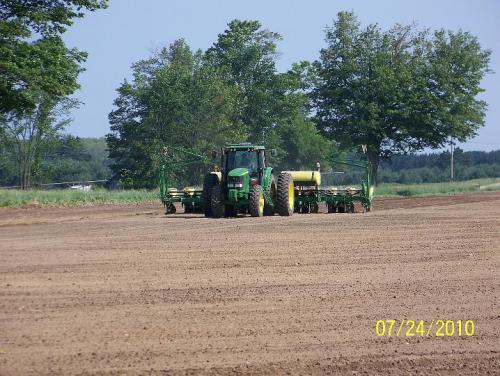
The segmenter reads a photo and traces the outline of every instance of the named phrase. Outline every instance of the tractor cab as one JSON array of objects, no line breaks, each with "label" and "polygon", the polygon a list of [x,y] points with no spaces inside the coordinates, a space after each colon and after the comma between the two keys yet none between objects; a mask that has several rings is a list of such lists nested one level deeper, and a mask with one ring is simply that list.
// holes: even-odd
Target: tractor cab
[{"label": "tractor cab", "polygon": [[259,184],[262,184],[263,173],[267,163],[265,153],[265,147],[253,145],[249,144],[244,144],[230,145],[224,148],[221,160],[221,170],[224,180],[235,180],[233,178],[241,178],[246,175],[252,180]]}]

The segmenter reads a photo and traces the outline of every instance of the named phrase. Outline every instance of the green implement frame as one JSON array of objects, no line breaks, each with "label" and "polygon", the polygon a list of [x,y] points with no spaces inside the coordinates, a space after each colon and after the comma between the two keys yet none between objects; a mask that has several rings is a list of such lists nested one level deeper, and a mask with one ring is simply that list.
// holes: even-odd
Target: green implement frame
[{"label": "green implement frame", "polygon": [[[159,172],[160,190],[160,198],[165,208],[167,214],[174,214],[176,211],[175,202],[181,203],[187,213],[201,212],[203,204],[202,199],[202,190],[191,188],[186,188],[181,190],[171,187],[172,176],[174,171],[179,168],[198,163],[206,165],[210,164],[209,160],[204,156],[186,150],[180,147],[165,147],[163,153],[162,161]],[[170,153],[175,153],[175,157]]]},{"label": "green implement frame", "polygon": [[372,170],[370,162],[361,162],[334,160],[333,164],[340,164],[364,169],[364,176],[361,182],[361,187],[334,187],[304,186],[299,183],[295,185],[295,211],[303,213],[317,213],[319,210],[319,202],[325,202],[327,207],[328,213],[336,213],[355,212],[354,202],[360,202],[364,211],[370,211],[371,208],[374,190],[371,184],[371,172]]}]

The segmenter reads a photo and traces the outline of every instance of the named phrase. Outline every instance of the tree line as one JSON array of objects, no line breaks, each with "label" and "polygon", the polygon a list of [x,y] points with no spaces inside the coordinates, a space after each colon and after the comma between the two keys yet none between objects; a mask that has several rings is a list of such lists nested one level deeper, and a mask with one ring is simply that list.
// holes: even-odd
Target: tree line
[{"label": "tree line", "polygon": [[[110,132],[106,137],[112,174],[127,188],[154,188],[157,184],[157,173],[165,146],[177,146],[204,156],[227,143],[249,141],[277,149],[279,154],[270,162],[278,169],[312,168],[317,161],[328,167],[334,159],[356,154],[372,163],[374,184],[380,165],[382,181],[386,161],[393,157],[416,152],[425,148],[439,148],[452,140],[462,142],[474,136],[483,123],[487,104],[479,98],[482,77],[489,72],[490,51],[482,49],[477,38],[468,32],[420,29],[413,25],[396,25],[387,31],[374,24],[363,27],[352,12],[340,12],[325,30],[325,45],[316,61],[297,62],[284,72],[277,70],[279,34],[265,28],[257,20],[232,20],[207,50],[192,50],[184,39],[179,39],[132,65],[133,76],[118,87],[114,107],[109,116]],[[83,17],[82,9],[95,10],[107,7],[106,1],[88,0],[40,1],[47,6],[41,7],[29,0],[7,2],[0,9],[1,34],[0,52],[13,57],[0,68],[1,113],[0,120],[3,145],[16,158],[21,186],[28,187],[52,141],[59,139],[68,123],[68,110],[79,104],[68,97],[78,86],[77,79],[85,53],[65,47],[60,36],[76,17]],[[177,172],[177,182],[201,177],[207,166],[195,165]]]},{"label": "tree line", "polygon": [[[110,179],[110,186],[117,187],[123,186],[117,179],[113,179],[113,173],[110,167],[112,161],[108,156],[107,144],[105,138],[81,138],[65,135],[53,141],[52,147],[47,150],[37,165],[32,182],[34,187],[53,182],[79,182]],[[441,182],[450,181],[450,151],[446,151],[438,153],[431,153],[400,155],[382,161],[379,170],[379,182],[408,184]],[[482,178],[500,177],[500,150],[487,152],[483,151],[465,151],[456,147],[454,154],[455,181]],[[14,157],[8,153],[0,142],[0,186],[17,186],[19,181],[18,171]],[[332,177],[324,176],[324,184],[354,184],[359,182],[361,171],[344,170],[342,165],[324,165],[324,170],[333,172]],[[179,181],[180,185],[197,183],[188,179],[184,181]],[[352,158],[356,155],[344,155],[344,157]],[[345,173],[338,174],[339,170]]]},{"label": "tree line", "polygon": [[[43,184],[63,182],[80,182],[100,180],[108,180],[113,176],[109,166],[112,162],[108,157],[107,145],[104,138],[80,138],[69,135],[62,135],[51,140],[49,144],[45,141],[43,153],[38,153],[38,157],[33,163],[32,167],[31,186],[37,188]],[[16,156],[11,148],[0,142],[0,187],[10,187],[19,186],[20,176]]]},{"label": "tree line", "polygon": [[[377,183],[378,169],[381,162],[393,156],[415,152],[427,148],[440,148],[451,140],[464,141],[475,135],[484,122],[486,103],[478,98],[481,80],[488,71],[490,51],[481,49],[478,39],[466,31],[420,30],[414,25],[397,25],[384,32],[377,24],[362,28],[353,12],[340,12],[333,24],[325,29],[325,45],[316,61],[295,63],[288,71],[281,73],[276,69],[277,44],[281,39],[281,35],[262,28],[261,22],[233,20],[207,51],[192,51],[184,40],[180,39],[146,59],[133,64],[134,77],[132,82],[125,81],[119,88],[114,110],[110,114],[111,132],[107,137],[113,170],[129,187],[150,187],[155,184],[159,147],[176,144],[204,155],[228,142],[248,141],[262,143],[279,151],[279,157],[271,162],[279,169],[292,168],[311,168],[316,160],[328,165],[334,158],[364,149],[373,167],[373,182]],[[197,175],[195,168],[182,173]]]},{"label": "tree line", "polygon": [[[430,153],[411,155],[403,155],[395,156],[389,160],[384,160],[381,164],[379,174],[379,181],[389,183],[399,183],[404,184],[423,183],[444,182],[450,180],[451,158],[451,154],[448,150],[440,153]],[[500,150],[488,152],[480,151],[464,151],[460,148],[456,148],[453,155],[454,165],[454,179],[458,181],[482,178],[500,177]]]}]

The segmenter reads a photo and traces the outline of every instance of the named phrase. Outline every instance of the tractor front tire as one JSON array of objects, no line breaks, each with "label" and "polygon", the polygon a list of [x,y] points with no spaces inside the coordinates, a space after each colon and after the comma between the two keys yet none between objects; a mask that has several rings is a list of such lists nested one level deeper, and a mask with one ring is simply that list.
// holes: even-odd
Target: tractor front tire
[{"label": "tractor front tire", "polygon": [[281,216],[290,216],[294,213],[295,198],[294,185],[292,176],[288,173],[282,173],[278,176],[277,195],[277,200],[276,204],[278,213]]},{"label": "tractor front tire", "polygon": [[251,187],[249,195],[249,212],[252,217],[263,217],[264,213],[265,202],[264,197],[262,186],[258,185],[255,185]]},{"label": "tractor front tire", "polygon": [[203,184],[203,190],[202,194],[203,208],[205,217],[212,217],[211,200],[211,196],[212,188],[219,183],[217,175],[209,173],[205,176]]},{"label": "tractor front tire", "polygon": [[210,199],[211,207],[211,216],[214,218],[220,218],[224,216],[225,212],[224,198],[223,195],[221,186],[218,184],[214,186],[213,185],[211,192],[211,201]]}]

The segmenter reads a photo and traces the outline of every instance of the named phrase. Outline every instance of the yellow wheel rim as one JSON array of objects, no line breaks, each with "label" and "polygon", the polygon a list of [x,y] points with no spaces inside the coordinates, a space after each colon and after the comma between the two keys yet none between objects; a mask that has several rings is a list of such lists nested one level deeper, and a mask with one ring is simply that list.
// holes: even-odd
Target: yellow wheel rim
[{"label": "yellow wheel rim", "polygon": [[261,191],[259,198],[259,212],[263,212],[264,208],[264,196],[262,192]]},{"label": "yellow wheel rim", "polygon": [[294,186],[292,181],[289,185],[288,190],[289,206],[291,210],[294,206]]}]

